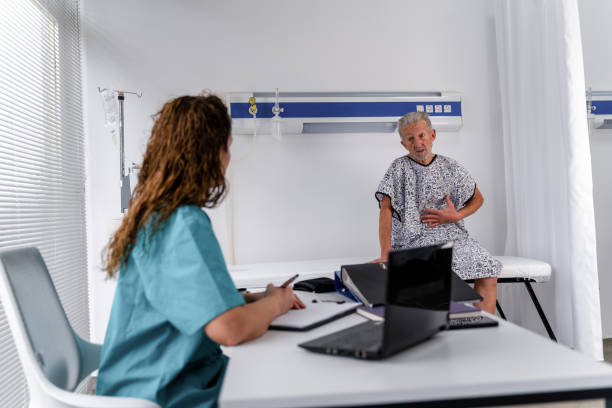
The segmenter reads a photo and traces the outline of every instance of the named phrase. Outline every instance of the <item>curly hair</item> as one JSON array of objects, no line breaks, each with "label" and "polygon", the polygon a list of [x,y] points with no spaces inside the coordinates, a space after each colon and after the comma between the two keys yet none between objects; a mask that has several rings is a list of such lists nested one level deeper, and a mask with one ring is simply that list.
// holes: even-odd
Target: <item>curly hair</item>
[{"label": "curly hair", "polygon": [[[109,277],[115,277],[120,267],[127,263],[128,258],[135,244],[140,230],[146,227],[150,239],[179,206],[188,204],[210,208],[214,207],[224,198],[227,188],[223,165],[220,156],[222,151],[227,152],[231,128],[231,121],[224,103],[217,96],[182,96],[167,102],[155,116],[155,121],[139,173],[138,182],[134,190],[127,213],[124,217],[120,227],[111,238],[103,253],[106,263],[105,269]],[[150,218],[151,225],[147,226]]]}]

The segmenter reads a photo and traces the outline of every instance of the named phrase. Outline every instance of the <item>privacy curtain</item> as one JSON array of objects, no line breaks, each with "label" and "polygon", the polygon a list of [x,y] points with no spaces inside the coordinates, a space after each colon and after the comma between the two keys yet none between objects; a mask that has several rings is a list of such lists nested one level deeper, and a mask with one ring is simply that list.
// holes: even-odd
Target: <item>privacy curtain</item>
[{"label": "privacy curtain", "polygon": [[[577,0],[500,0],[496,15],[496,34],[502,110],[507,204],[507,229],[506,254],[539,259],[550,263],[553,269],[551,282],[533,285],[559,341],[595,359],[602,360],[602,339],[597,267],[591,167],[586,109],[584,72]],[[511,321],[546,334],[522,284],[503,284],[501,298]]]}]

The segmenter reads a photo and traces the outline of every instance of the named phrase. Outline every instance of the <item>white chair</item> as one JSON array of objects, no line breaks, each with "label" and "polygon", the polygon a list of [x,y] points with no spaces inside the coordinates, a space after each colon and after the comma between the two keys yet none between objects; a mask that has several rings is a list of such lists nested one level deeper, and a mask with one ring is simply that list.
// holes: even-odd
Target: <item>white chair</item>
[{"label": "white chair", "polygon": [[98,367],[100,355],[101,346],[84,340],[74,332],[67,319],[41,255],[36,248],[0,251],[0,296],[12,334],[28,386],[30,397],[29,407],[60,408],[75,407],[100,408],[113,407],[136,408],[160,408],[157,404],[147,400],[131,398],[99,396],[75,393],[76,386]]},{"label": "white chair", "polygon": [[[551,276],[551,267],[548,263],[532,259],[510,256],[496,256],[494,257],[502,263],[502,270],[497,283],[524,283],[535,307],[549,336],[552,340],[557,341],[556,337],[537,298],[533,289],[530,283],[539,283],[549,281]],[[498,301],[496,306],[499,313],[502,318],[507,319]]]}]

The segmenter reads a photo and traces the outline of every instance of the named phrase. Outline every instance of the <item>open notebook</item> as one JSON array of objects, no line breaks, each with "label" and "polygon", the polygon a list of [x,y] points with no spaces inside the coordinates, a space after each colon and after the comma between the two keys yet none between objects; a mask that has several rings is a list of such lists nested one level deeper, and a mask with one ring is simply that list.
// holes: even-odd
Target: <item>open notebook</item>
[{"label": "open notebook", "polygon": [[315,303],[311,303],[314,298],[311,293],[295,292],[306,305],[306,309],[295,310],[293,309],[287,313],[276,318],[270,325],[270,329],[298,331],[306,331],[324,324],[328,322],[351,313],[361,304],[359,303],[351,302],[340,296],[338,298],[342,303],[322,301],[323,296],[317,296],[318,301]]}]

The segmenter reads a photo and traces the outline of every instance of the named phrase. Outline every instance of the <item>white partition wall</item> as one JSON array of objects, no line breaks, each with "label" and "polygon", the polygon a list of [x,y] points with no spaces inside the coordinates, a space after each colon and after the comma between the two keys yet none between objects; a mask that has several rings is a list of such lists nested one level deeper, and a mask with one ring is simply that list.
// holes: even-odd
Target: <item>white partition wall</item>
[{"label": "white partition wall", "polygon": [[[593,197],[595,209],[597,240],[597,252],[600,286],[603,338],[612,338],[612,250],[612,216],[609,211],[612,200],[612,180],[610,166],[610,158],[612,154],[612,130],[605,131],[592,131],[589,138],[591,148],[593,181]],[[609,22],[612,15],[612,3],[605,0],[579,0],[579,6],[584,60],[585,80],[586,86],[596,90],[612,90],[612,44],[609,40],[612,36],[612,26]]]},{"label": "white partition wall", "polygon": [[[168,98],[209,88],[218,93],[280,89],[294,91],[453,91],[462,94],[463,127],[456,133],[439,132],[434,149],[463,163],[473,174],[485,198],[485,206],[466,222],[472,234],[494,253],[502,254],[505,237],[505,202],[499,95],[494,41],[493,2],[483,0],[427,2],[396,0],[381,2],[350,0],[294,2],[271,0],[265,2],[192,0],[178,2],[156,1],[82,1],[86,80],[84,84],[89,147],[90,271],[93,284],[92,315],[96,340],[102,339],[112,298],[113,283],[105,281],[99,258],[118,212],[119,190],[117,185],[118,149],[104,126],[103,105],[96,86],[142,91],[144,97],[126,101],[126,152],[128,163],[140,161],[152,123],[151,117]],[[258,135],[251,156],[238,162],[250,149],[251,135],[235,135],[231,176],[236,263],[249,263],[349,257],[376,257],[378,253],[378,207],[373,194],[390,161],[404,153],[397,134],[283,135],[281,142],[264,133]],[[227,259],[229,254],[226,203],[212,212],[213,224]]]}]

